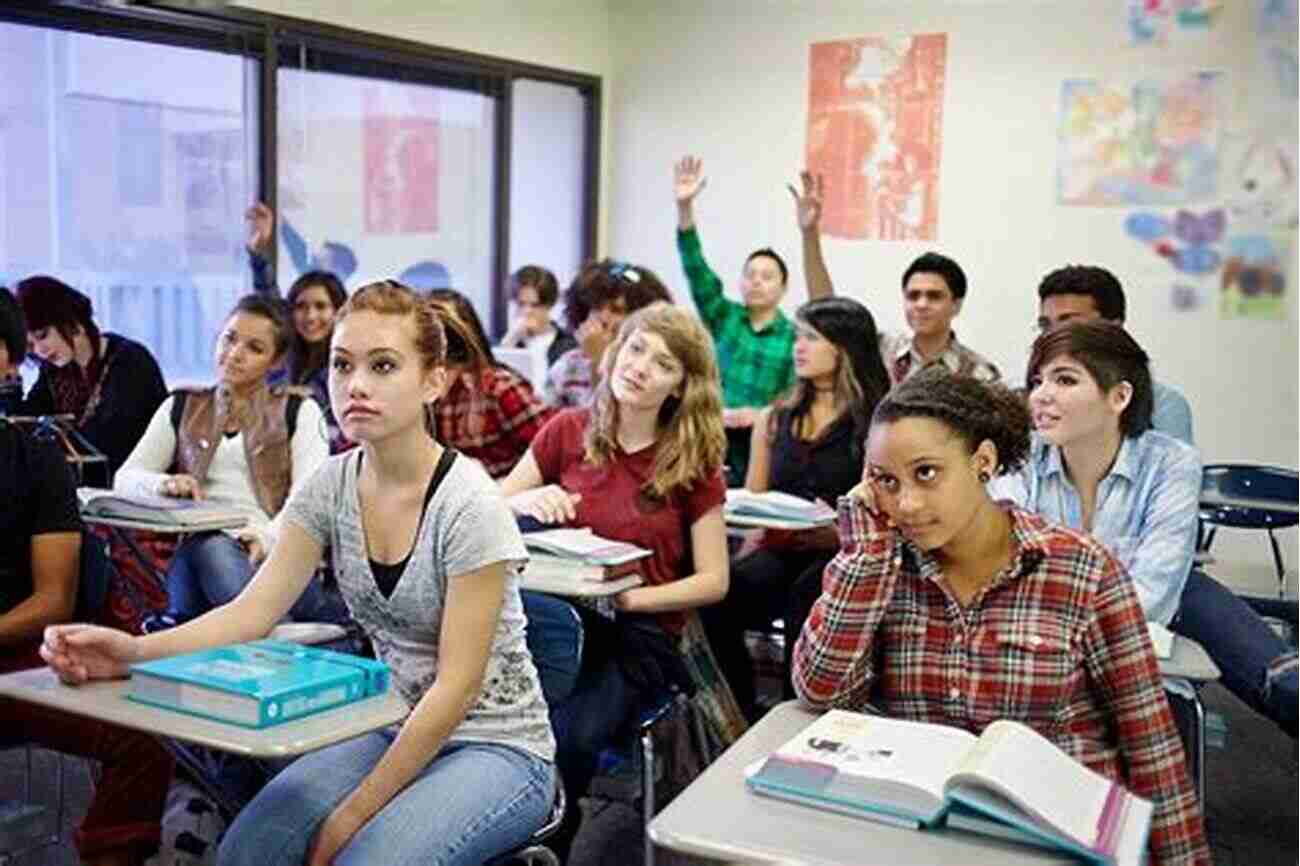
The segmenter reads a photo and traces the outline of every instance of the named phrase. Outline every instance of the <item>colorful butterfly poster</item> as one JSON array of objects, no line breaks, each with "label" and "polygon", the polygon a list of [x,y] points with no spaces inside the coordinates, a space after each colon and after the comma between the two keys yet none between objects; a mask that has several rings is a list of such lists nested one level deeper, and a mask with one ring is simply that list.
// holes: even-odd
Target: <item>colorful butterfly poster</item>
[{"label": "colorful butterfly poster", "polygon": [[1252,319],[1281,320],[1286,317],[1287,283],[1286,263],[1292,258],[1293,233],[1285,231],[1276,231],[1267,233],[1232,236],[1227,239],[1226,246],[1227,252],[1220,280],[1220,314],[1223,319],[1247,318]]},{"label": "colorful butterfly poster", "polygon": [[1180,210],[1171,218],[1157,212],[1135,212],[1127,217],[1124,224],[1125,231],[1133,238],[1149,245],[1154,252],[1167,260],[1178,272],[1189,275],[1210,274],[1221,266],[1222,258],[1217,246],[1224,237],[1227,215],[1222,207],[1200,213],[1184,209]]},{"label": "colorful butterfly poster", "polygon": [[1064,205],[1107,206],[1182,205],[1214,198],[1217,183],[1221,109],[1220,98],[1222,75],[1217,72],[1199,72],[1171,81],[1145,80],[1126,87],[1090,80],[1068,80],[1063,82],[1058,137],[1058,202]]},{"label": "colorful butterfly poster", "polygon": [[1125,19],[1130,41],[1135,44],[1165,44],[1173,32],[1207,30],[1212,26],[1222,5],[1222,0],[1124,0]]}]

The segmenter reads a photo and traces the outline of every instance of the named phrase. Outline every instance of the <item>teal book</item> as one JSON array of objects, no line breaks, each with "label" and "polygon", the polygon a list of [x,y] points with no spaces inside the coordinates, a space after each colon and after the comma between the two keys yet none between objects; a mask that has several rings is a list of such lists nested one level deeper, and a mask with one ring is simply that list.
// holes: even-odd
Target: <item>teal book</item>
[{"label": "teal book", "polygon": [[1130,793],[1122,786],[1075,761],[1047,739],[1021,723],[1000,719],[977,736],[954,727],[830,710],[748,773],[746,783],[755,793],[905,827],[980,833],[1064,852],[1093,863],[1136,865],[1144,862],[1152,812],[1151,803]]},{"label": "teal book", "polygon": [[130,700],[248,728],[264,728],[282,724],[386,691],[389,673],[382,663],[317,648],[276,641],[258,641],[193,652],[131,666]]}]

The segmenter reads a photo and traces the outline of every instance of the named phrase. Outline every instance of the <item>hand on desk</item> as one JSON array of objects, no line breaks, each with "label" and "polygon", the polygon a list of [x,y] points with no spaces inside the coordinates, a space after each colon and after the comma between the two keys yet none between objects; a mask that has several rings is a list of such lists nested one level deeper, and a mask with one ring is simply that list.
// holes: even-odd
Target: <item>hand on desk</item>
[{"label": "hand on desk", "polygon": [[528,515],[545,524],[567,523],[576,519],[576,507],[582,498],[581,494],[570,493],[558,485],[552,484],[511,496],[510,506],[516,514]]},{"label": "hand on desk", "polygon": [[203,499],[202,487],[199,481],[189,474],[166,475],[159,484],[158,493],[163,496],[175,498],[187,498],[198,501]]},{"label": "hand on desk", "polygon": [[40,654],[65,684],[78,685],[92,680],[126,677],[129,673],[129,666],[138,656],[133,636],[119,630],[86,624],[66,624],[46,627]]}]

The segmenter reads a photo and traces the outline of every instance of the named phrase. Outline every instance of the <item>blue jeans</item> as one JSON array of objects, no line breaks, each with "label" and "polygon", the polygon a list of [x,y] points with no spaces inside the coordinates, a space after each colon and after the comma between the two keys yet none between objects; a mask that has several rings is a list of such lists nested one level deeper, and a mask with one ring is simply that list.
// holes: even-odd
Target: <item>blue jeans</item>
[{"label": "blue jeans", "polygon": [[[245,550],[238,541],[222,532],[206,532],[189,536],[176,551],[166,574],[166,589],[169,601],[168,611],[179,624],[233,600],[251,580],[255,570]],[[297,621],[341,622],[346,619],[346,610],[340,598],[325,592],[319,579],[315,577],[289,611],[290,618]]]},{"label": "blue jeans", "polygon": [[1249,706],[1272,720],[1293,738],[1297,737],[1297,671],[1295,665],[1285,663],[1296,654],[1244,601],[1198,569],[1192,569],[1181,598],[1179,611],[1170,625],[1171,630],[1199,643],[1219,667],[1223,685]]},{"label": "blue jeans", "polygon": [[[368,866],[381,863],[393,866],[476,866],[524,844],[548,818],[554,798],[555,772],[553,764],[509,746],[484,743],[446,744],[417,777],[359,830],[333,860],[337,866]],[[302,866],[322,821],[368,775],[392,743],[396,732],[387,728],[305,755],[278,774],[238,816],[223,838],[216,861],[223,866]]]}]

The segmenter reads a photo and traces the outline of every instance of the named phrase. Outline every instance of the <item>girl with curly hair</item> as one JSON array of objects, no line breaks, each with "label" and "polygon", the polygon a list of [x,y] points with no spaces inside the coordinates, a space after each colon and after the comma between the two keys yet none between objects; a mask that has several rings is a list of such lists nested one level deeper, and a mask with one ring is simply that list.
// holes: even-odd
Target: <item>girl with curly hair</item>
[{"label": "girl with curly hair", "polygon": [[1209,862],[1202,820],[1133,581],[1100,542],[991,497],[985,488],[992,477],[1016,471],[1029,456],[1030,415],[1022,398],[1005,388],[932,368],[912,376],[878,403],[867,443],[863,482],[839,503],[840,552],[825,570],[823,593],[815,604],[794,651],[794,687],[804,703],[817,708],[876,709],[889,716],[959,727],[977,735],[997,719],[1013,719],[1034,729],[1080,763],[1123,784],[1155,805],[1150,842],[1152,863]]}]

